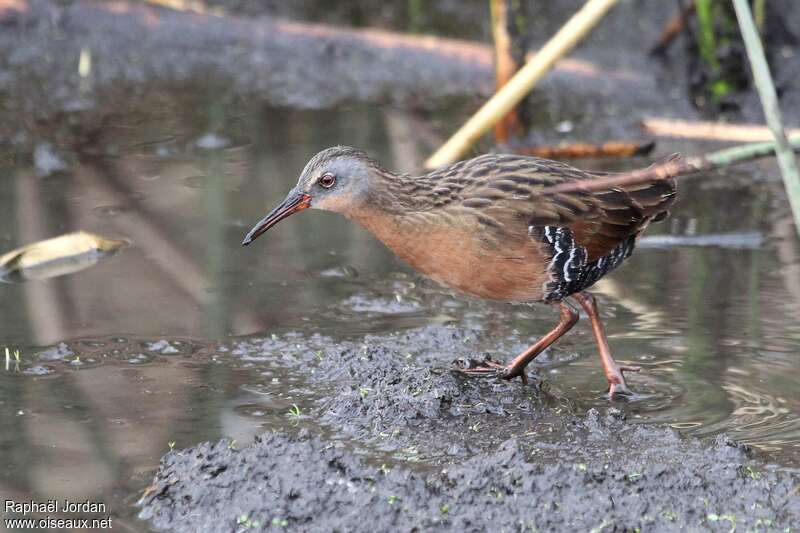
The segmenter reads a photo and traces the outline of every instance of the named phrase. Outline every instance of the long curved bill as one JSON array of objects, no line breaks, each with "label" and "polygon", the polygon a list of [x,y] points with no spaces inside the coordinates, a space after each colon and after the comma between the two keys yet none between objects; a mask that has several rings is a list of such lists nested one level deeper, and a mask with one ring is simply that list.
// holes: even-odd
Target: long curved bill
[{"label": "long curved bill", "polygon": [[297,212],[301,211],[310,207],[311,197],[310,195],[292,190],[283,201],[253,227],[247,234],[242,242],[243,247],[250,244],[254,240],[282,220]]}]

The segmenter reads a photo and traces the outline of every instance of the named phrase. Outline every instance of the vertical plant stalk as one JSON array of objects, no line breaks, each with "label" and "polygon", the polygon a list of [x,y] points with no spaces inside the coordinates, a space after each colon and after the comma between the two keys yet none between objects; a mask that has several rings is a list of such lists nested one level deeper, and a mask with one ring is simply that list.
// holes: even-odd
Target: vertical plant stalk
[{"label": "vertical plant stalk", "polygon": [[524,98],[561,57],[565,55],[594,27],[618,0],[589,0],[559,31],[545,46],[541,48],[509,82],[491,98],[441,147],[425,162],[425,168],[436,168],[456,161],[486,132],[501,118]]},{"label": "vertical plant stalk", "polygon": [[664,27],[660,36],[656,43],[649,52],[650,55],[657,56],[666,54],[667,50],[676,37],[682,32],[687,25],[689,19],[696,13],[696,5],[695,0],[691,0],[686,4],[681,6],[677,14],[670,18]]},{"label": "vertical plant stalk", "polygon": [[763,47],[747,0],[732,0],[750,63],[757,91],[761,100],[767,123],[775,138],[775,150],[783,180],[790,203],[798,235],[800,235],[800,176],[796,162],[795,156],[788,142],[783,126],[781,114],[774,85],[766,59]]},{"label": "vertical plant stalk", "polygon": [[759,34],[763,34],[766,17],[766,0],[753,0],[753,16],[756,26],[758,30]]},{"label": "vertical plant stalk", "polygon": [[722,100],[736,89],[737,85],[731,71],[731,67],[724,65],[719,56],[732,44],[731,32],[735,30],[735,21],[734,16],[729,7],[729,0],[695,0],[697,25],[696,39],[699,57],[703,69],[709,77],[704,83],[702,90],[705,97],[710,99],[714,106],[721,104]]},{"label": "vertical plant stalk", "polygon": [[714,71],[718,71],[719,65],[716,56],[716,38],[714,28],[715,17],[714,14],[714,3],[718,0],[696,0],[696,13],[698,24],[697,41],[700,55],[703,59]]},{"label": "vertical plant stalk", "polygon": [[[496,91],[500,90],[518,71],[519,65],[514,57],[512,37],[509,31],[509,9],[508,0],[490,0],[492,31],[495,48],[495,59]],[[498,144],[505,143],[519,132],[521,125],[516,106],[514,107],[494,125],[495,140]]]},{"label": "vertical plant stalk", "polygon": [[409,33],[420,33],[422,30],[422,23],[424,16],[424,4],[422,0],[408,0],[407,8],[408,12],[408,29]]}]

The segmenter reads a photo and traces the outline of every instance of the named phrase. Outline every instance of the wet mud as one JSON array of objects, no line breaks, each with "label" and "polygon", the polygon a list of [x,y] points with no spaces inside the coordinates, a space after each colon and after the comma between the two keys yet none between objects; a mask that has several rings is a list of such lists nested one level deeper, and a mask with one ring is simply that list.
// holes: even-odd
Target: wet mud
[{"label": "wet mud", "polygon": [[[766,464],[746,448],[721,435],[712,441],[683,438],[670,428],[628,423],[623,404],[610,403],[603,410],[582,410],[540,376],[532,375],[531,384],[462,377],[451,369],[454,355],[472,356],[491,344],[484,332],[464,327],[435,325],[393,334],[338,341],[319,335],[306,338],[297,334],[239,341],[227,353],[233,358],[254,362],[263,359],[286,365],[318,393],[312,407],[287,414],[286,428],[264,433],[250,445],[223,440],[169,452],[140,502],[140,516],[157,529],[174,531],[229,530],[272,528],[310,531],[443,530],[561,530],[674,531],[680,529],[790,531],[800,520],[800,471]],[[491,353],[509,349],[495,344]]]},{"label": "wet mud", "polygon": [[[7,117],[0,129],[0,141],[29,150],[42,146],[50,147],[48,160],[58,168],[70,167],[74,158],[69,152],[97,143],[101,126],[113,122],[120,111],[158,86],[179,87],[198,82],[223,97],[257,99],[275,106],[322,109],[354,102],[395,103],[428,111],[442,110],[444,99],[486,97],[493,89],[492,47],[485,43],[489,33],[485,21],[457,39],[436,39],[380,29],[350,28],[314,22],[298,22],[280,17],[298,15],[292,9],[262,10],[261,17],[183,12],[135,2],[104,3],[87,0],[63,2],[37,0],[0,10],[0,96],[25,92],[25,100],[10,99],[4,110]],[[653,65],[626,47],[630,40],[616,40],[614,53],[608,53],[608,38],[618,27],[595,36],[572,57],[562,61],[540,86],[533,103],[536,124],[567,121],[589,138],[630,135],[642,113],[663,110],[665,103]],[[693,114],[683,95],[666,95],[677,114]],[[467,18],[481,22],[488,14],[469,9]],[[531,140],[560,140],[560,136],[551,133]],[[658,13],[643,20],[657,28]],[[609,127],[609,115],[623,119]],[[77,67],[81,60],[87,66],[82,75]],[[627,15],[638,18],[635,8]]]},{"label": "wet mud", "polygon": [[[465,105],[473,110],[493,89],[493,52],[489,43],[488,13],[443,0],[429,10],[445,20],[429,21],[429,32],[449,35],[435,39],[411,33],[390,10],[364,9],[317,10],[314,4],[270,3],[257,7],[222,1],[213,5],[227,13],[181,11],[134,2],[117,2],[35,0],[14,4],[0,12],[0,95],[6,119],[0,127],[0,145],[36,155],[37,171],[45,174],[72,168],[83,153],[114,153],[103,145],[103,128],[119,119],[120,110],[140,109],[148,94],[166,89],[181,91],[198,84],[227,102],[241,99],[297,109],[327,109],[356,102],[401,105],[425,116]],[[570,56],[560,61],[539,85],[528,103],[533,129],[522,145],[552,145],[570,138],[590,142],[650,140],[640,127],[644,117],[704,119],[689,99],[684,47],[678,41],[660,61],[642,54],[642,35],[655,37],[675,9],[670,3],[651,3],[646,6],[622,4]],[[777,78],[787,125],[796,123],[799,92],[791,82],[800,68],[800,55],[789,45],[782,47]],[[556,21],[566,20],[583,2],[567,2],[546,6],[531,22],[531,47],[540,47]],[[736,95],[738,112],[731,119],[761,122],[761,107],[753,90]],[[421,130],[432,148],[442,142],[448,131],[434,121]],[[354,18],[373,27],[335,25]],[[701,153],[710,149],[696,141],[689,151]],[[800,35],[796,22],[788,22],[788,32]],[[687,148],[668,144],[664,153]],[[633,20],[638,31],[629,31]],[[83,61],[85,72],[76,68]]]}]

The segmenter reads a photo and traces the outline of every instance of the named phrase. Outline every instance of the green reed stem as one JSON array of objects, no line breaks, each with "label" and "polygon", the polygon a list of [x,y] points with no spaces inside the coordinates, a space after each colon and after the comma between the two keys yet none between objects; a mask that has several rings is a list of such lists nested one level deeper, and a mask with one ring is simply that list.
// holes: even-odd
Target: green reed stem
[{"label": "green reed stem", "polygon": [[[711,166],[711,168],[717,168],[772,155],[776,149],[776,142],[768,141],[766,142],[750,143],[721,150],[706,154],[702,156]],[[788,144],[793,151],[800,151],[800,136],[795,136],[788,140]]]},{"label": "green reed stem", "polygon": [[774,85],[759,36],[752,15],[749,4],[747,0],[732,0],[742,34],[755,83],[769,127],[775,138],[775,150],[785,187],[790,203],[798,235],[800,235],[800,176],[793,151],[784,132],[781,114]]}]

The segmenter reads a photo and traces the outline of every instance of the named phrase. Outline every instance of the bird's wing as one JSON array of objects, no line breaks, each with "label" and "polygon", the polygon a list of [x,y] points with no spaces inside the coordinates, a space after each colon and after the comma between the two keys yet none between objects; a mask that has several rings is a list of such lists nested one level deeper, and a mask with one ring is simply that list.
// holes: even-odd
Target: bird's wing
[{"label": "bird's wing", "polygon": [[479,157],[468,162],[456,173],[439,181],[442,205],[449,209],[471,211],[482,223],[502,227],[510,238],[526,236],[546,226],[570,228],[577,244],[585,248],[590,261],[605,256],[630,237],[639,234],[654,219],[659,217],[675,199],[676,185],[673,179],[656,179],[646,183],[591,192],[574,191],[546,194],[546,188],[563,183],[578,180],[590,180],[602,174],[585,172],[560,162],[521,156],[503,156],[494,155]]}]

